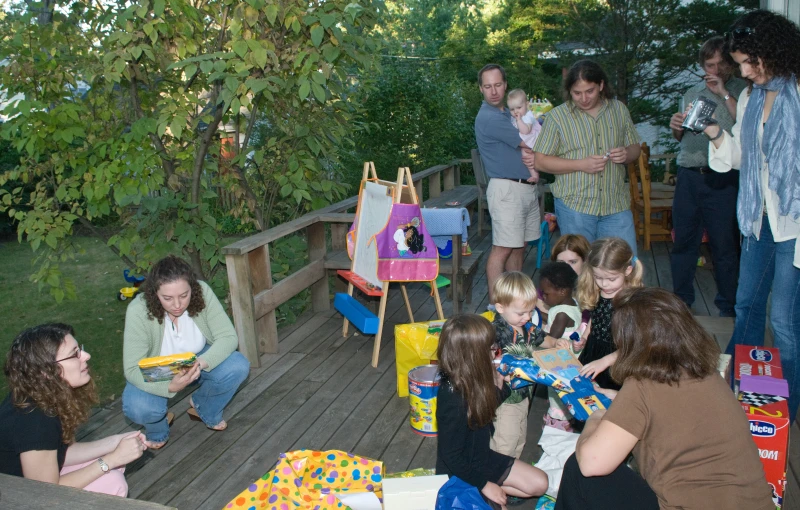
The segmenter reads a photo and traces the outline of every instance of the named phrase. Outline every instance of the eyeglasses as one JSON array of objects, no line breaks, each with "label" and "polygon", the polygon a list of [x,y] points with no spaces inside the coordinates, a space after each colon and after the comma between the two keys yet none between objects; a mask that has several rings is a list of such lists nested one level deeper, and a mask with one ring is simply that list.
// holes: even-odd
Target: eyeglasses
[{"label": "eyeglasses", "polygon": [[730,40],[739,40],[755,35],[756,32],[754,28],[750,27],[740,27],[735,29],[730,32],[726,33],[726,38]]},{"label": "eyeglasses", "polygon": [[60,362],[68,360],[75,358],[75,359],[79,359],[81,355],[81,354],[85,352],[83,344],[80,344],[78,349],[76,353],[67,357],[60,359],[56,360],[56,362]]}]

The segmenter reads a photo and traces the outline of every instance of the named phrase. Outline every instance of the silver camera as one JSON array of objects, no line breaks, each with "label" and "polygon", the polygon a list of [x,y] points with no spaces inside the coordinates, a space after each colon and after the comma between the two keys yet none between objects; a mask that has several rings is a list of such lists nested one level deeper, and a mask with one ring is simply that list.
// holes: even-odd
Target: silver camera
[{"label": "silver camera", "polygon": [[709,99],[700,96],[693,104],[686,116],[682,124],[683,128],[696,133],[701,133],[704,129],[710,125],[718,123],[712,116],[717,106],[717,103]]}]

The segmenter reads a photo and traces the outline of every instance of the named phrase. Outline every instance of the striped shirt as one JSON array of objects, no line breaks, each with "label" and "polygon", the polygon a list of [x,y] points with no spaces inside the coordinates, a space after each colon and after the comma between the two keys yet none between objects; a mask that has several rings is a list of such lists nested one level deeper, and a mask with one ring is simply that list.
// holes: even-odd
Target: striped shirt
[{"label": "striped shirt", "polygon": [[[595,119],[569,101],[547,112],[541,132],[535,143],[533,151],[560,158],[578,160],[594,155],[605,155],[610,149],[639,143],[639,138],[626,106],[614,99],[604,101]],[[551,187],[554,197],[560,199],[569,208],[579,213],[602,216],[618,213],[630,209],[630,192],[625,180],[627,174],[625,165],[613,163],[609,160],[604,171],[596,174],[590,174],[580,171],[555,176],[555,182]]]}]

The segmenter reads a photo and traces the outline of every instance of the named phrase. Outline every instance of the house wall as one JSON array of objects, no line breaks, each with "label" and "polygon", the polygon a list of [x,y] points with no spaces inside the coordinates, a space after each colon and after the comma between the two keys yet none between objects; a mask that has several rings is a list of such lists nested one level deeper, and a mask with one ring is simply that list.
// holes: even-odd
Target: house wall
[{"label": "house wall", "polygon": [[760,7],[763,9],[768,9],[781,14],[785,16],[796,24],[800,24],[800,0],[760,0]]}]

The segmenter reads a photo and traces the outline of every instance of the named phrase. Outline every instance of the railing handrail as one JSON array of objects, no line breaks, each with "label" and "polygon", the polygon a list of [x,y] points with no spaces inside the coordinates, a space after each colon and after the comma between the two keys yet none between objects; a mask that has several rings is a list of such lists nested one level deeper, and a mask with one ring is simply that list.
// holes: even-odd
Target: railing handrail
[{"label": "railing handrail", "polygon": [[[239,339],[239,349],[255,367],[260,365],[259,353],[278,351],[278,336],[276,308],[304,290],[308,288],[312,309],[316,312],[328,310],[330,306],[328,271],[325,266],[329,241],[331,250],[338,252],[345,250],[348,225],[353,221],[355,214],[344,212],[357,207],[358,197],[354,196],[253,235],[224,247],[221,252],[225,253],[234,323]],[[308,261],[305,265],[279,281],[274,282],[271,265],[270,243],[300,231],[304,231]],[[427,179],[428,198],[434,198],[460,185],[460,160],[453,160],[447,164],[435,166],[412,175],[413,185],[420,200],[424,201],[424,180]]]},{"label": "railing handrail", "polygon": [[[317,210],[312,211],[298,218],[244,238],[222,248],[222,254],[227,255],[243,255],[272,242],[303,229],[319,221],[321,216],[343,212],[356,206],[358,201],[358,196],[353,196],[339,202]],[[417,173],[412,174],[412,181],[416,183],[427,177],[443,172],[449,168],[458,165],[460,160],[455,159],[446,164],[437,165]]]}]

